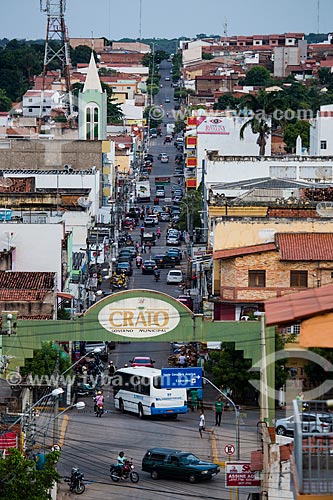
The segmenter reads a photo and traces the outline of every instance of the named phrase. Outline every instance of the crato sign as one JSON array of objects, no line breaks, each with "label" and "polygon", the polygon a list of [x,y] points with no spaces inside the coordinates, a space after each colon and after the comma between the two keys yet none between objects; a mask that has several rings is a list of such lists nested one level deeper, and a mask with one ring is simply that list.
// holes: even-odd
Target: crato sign
[{"label": "crato sign", "polygon": [[134,297],[132,298],[126,298],[109,304],[102,308],[98,316],[98,319],[101,326],[110,332],[122,336],[129,336],[135,338],[143,338],[161,335],[173,330],[178,324],[180,320],[180,315],[176,308],[167,302],[157,299],[146,297]]}]

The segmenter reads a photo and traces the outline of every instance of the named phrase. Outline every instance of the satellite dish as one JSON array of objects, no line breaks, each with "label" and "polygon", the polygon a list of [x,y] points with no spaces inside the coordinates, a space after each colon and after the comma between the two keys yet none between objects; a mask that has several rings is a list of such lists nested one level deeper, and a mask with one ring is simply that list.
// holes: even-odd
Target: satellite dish
[{"label": "satellite dish", "polygon": [[322,217],[326,217],[328,218],[333,217],[333,202],[325,201],[317,204],[316,209],[317,214]]},{"label": "satellite dish", "polygon": [[125,144],[121,143],[119,143],[118,146],[119,149],[125,149],[126,148]]},{"label": "satellite dish", "polygon": [[89,198],[83,197],[79,197],[77,201],[78,205],[82,207],[83,208],[89,208],[91,206],[92,202]]}]

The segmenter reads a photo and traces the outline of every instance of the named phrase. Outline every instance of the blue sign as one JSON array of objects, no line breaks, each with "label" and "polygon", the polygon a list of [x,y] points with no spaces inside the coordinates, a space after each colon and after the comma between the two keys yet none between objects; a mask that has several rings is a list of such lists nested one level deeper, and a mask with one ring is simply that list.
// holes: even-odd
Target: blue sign
[{"label": "blue sign", "polygon": [[161,387],[166,389],[177,388],[193,389],[194,388],[202,388],[202,368],[194,367],[187,368],[161,368]]}]

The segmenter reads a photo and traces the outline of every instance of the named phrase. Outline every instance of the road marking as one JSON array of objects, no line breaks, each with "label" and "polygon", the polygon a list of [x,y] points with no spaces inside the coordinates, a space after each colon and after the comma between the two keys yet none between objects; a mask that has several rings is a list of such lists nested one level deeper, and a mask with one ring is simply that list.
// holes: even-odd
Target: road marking
[{"label": "road marking", "polygon": [[68,415],[64,415],[63,420],[61,426],[60,436],[59,443],[58,443],[61,448],[63,447],[64,440],[67,427],[69,420],[69,419]]},{"label": "road marking", "polygon": [[213,462],[224,468],[225,466],[225,461],[220,461],[218,460],[217,443],[217,437],[215,434],[214,429],[212,429],[210,433],[211,445],[212,454],[212,458]]}]

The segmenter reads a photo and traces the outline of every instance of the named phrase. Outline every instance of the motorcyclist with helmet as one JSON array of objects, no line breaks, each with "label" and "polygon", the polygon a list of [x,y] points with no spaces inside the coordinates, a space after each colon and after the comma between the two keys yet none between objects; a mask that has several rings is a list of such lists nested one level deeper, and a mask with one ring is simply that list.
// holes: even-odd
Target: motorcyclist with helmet
[{"label": "motorcyclist with helmet", "polygon": [[94,399],[95,401],[95,413],[97,417],[102,415],[104,406],[104,397],[102,393],[103,392],[99,390],[97,393],[97,394]]}]

